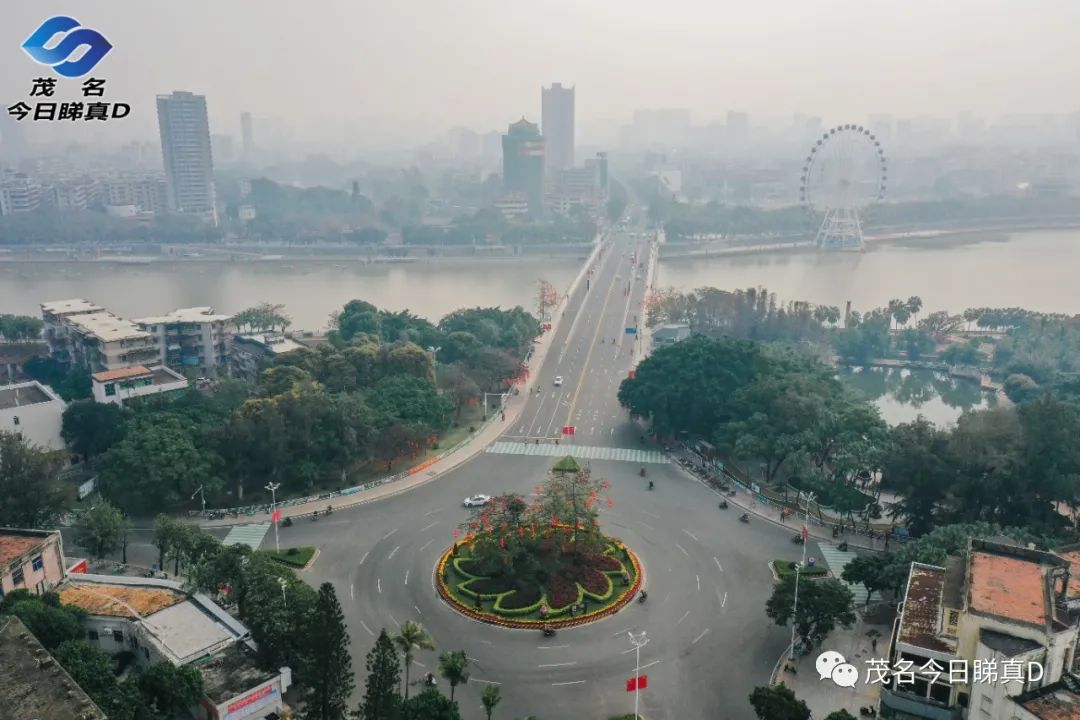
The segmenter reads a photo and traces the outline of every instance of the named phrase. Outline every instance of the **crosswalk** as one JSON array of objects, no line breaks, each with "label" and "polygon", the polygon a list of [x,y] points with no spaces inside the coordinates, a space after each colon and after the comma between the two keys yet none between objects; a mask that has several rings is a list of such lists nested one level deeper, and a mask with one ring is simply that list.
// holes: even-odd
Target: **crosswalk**
[{"label": "crosswalk", "polygon": [[256,524],[242,525],[231,528],[228,534],[222,542],[225,546],[241,544],[246,544],[254,550],[257,550],[260,546],[271,525],[270,523],[260,523]]},{"label": "crosswalk", "polygon": [[[835,577],[843,582],[841,575],[847,564],[857,557],[856,553],[838,550],[836,545],[824,542],[818,542],[819,547],[824,560]],[[856,608],[866,604],[867,598],[866,588],[861,584],[854,584],[846,583],[853,594],[853,604]],[[879,594],[875,592],[874,599],[880,599]]]},{"label": "crosswalk", "polygon": [[490,453],[555,457],[570,455],[577,459],[622,461],[640,464],[665,464],[669,462],[668,456],[661,451],[626,448],[617,448],[563,444],[557,445],[548,443],[540,444],[500,441],[491,445],[486,451]]}]

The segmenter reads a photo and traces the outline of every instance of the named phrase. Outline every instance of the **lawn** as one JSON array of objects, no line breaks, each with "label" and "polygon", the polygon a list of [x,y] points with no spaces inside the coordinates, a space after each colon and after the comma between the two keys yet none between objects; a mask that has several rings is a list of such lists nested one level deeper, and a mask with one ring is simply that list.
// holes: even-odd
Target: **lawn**
[{"label": "lawn", "polygon": [[300,547],[288,548],[280,551],[270,550],[260,550],[259,552],[282,564],[296,569],[300,569],[304,568],[315,554],[316,548],[309,546],[302,546]]},{"label": "lawn", "polygon": [[[772,566],[774,570],[781,579],[795,574],[795,570],[790,567],[793,561],[777,559],[772,561]],[[828,574],[828,570],[823,565],[816,565],[813,567],[803,567],[799,574],[804,577],[820,577]]]}]

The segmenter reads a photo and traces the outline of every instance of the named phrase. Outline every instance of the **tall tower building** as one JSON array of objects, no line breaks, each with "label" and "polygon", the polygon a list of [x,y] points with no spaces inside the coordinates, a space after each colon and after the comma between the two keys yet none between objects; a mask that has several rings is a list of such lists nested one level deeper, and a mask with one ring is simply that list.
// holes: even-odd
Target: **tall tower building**
[{"label": "tall tower building", "polygon": [[559,83],[555,83],[549,88],[542,88],[542,131],[546,146],[546,169],[550,173],[573,168],[575,159],[575,88],[565,88]]},{"label": "tall tower building", "polygon": [[245,157],[250,157],[254,150],[254,144],[252,118],[250,112],[242,112],[241,117],[242,145],[242,151]]},{"label": "tall tower building", "polygon": [[175,90],[171,95],[157,95],[157,110],[170,209],[175,212],[197,214],[213,224],[217,224],[211,144],[205,96]]},{"label": "tall tower building", "polygon": [[523,195],[528,202],[530,217],[537,218],[543,215],[544,188],[545,141],[536,125],[523,118],[509,126],[507,134],[502,137],[504,186],[507,192]]}]

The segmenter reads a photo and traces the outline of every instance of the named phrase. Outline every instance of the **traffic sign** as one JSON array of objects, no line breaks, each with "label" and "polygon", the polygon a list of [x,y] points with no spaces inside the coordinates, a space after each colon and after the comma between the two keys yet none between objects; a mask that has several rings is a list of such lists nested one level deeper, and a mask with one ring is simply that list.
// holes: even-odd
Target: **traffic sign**
[{"label": "traffic sign", "polygon": [[626,334],[630,334],[632,335],[637,333],[637,328],[635,327],[626,327],[625,332]]}]

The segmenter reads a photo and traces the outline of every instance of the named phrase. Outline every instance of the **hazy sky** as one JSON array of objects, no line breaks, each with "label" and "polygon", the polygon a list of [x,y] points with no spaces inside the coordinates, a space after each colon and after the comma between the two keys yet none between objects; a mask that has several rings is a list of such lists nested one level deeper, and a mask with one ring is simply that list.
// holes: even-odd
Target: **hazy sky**
[{"label": "hazy sky", "polygon": [[986,115],[1031,112],[1073,112],[1080,108],[1080,46],[1076,39],[1080,10],[1079,0],[665,0],[179,0],[4,0],[0,14],[0,101],[5,107],[26,98],[33,77],[52,73],[25,56],[19,45],[49,15],[66,14],[106,35],[115,47],[93,73],[108,80],[108,99],[128,101],[135,107],[131,120],[92,131],[72,126],[67,133],[156,136],[153,95],[182,88],[207,95],[213,131],[239,135],[239,112],[249,110],[258,118],[276,117],[293,127],[296,140],[345,138],[361,129],[373,137],[421,141],[456,124],[491,130],[523,115],[539,120],[539,87],[554,81],[577,85],[578,121],[584,135],[603,121],[626,122],[636,107],[687,107],[700,124],[736,108],[759,118],[801,112],[825,116],[826,121],[863,120],[871,113],[954,115],[964,110]]}]

